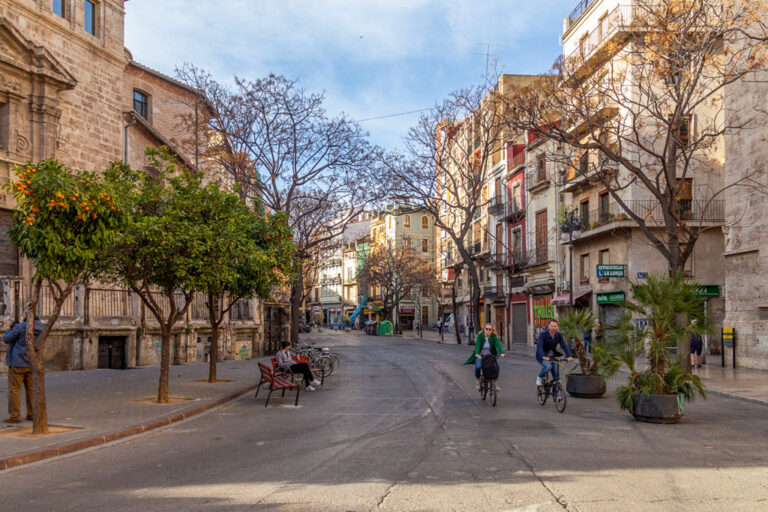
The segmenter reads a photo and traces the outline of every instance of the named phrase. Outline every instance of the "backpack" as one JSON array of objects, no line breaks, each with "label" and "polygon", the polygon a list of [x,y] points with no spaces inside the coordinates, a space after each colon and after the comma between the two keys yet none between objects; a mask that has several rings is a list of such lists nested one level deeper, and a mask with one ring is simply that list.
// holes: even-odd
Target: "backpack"
[{"label": "backpack", "polygon": [[483,356],[481,364],[482,374],[486,380],[493,380],[497,379],[498,375],[498,365],[495,357],[491,354],[486,354],[488,355]]}]

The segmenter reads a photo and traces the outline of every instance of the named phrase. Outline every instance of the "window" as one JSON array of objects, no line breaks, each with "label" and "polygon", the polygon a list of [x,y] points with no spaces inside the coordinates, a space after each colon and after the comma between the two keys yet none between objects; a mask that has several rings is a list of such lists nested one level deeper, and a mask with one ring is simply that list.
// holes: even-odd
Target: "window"
[{"label": "window", "polygon": [[681,121],[680,125],[675,134],[679,145],[684,148],[687,148],[689,144],[691,136],[691,117],[686,117]]},{"label": "window", "polygon": [[135,89],[133,92],[133,109],[143,117],[143,118],[148,120],[148,96],[144,93]]},{"label": "window", "polygon": [[589,155],[588,151],[584,151],[579,160],[579,173],[583,176],[587,174],[589,170]]},{"label": "window", "polygon": [[405,215],[404,218],[404,227],[406,228],[410,228],[410,217],[409,215]]},{"label": "window", "polygon": [[607,191],[599,194],[599,208],[600,222],[605,223],[610,221],[609,198],[609,194]]},{"label": "window", "polygon": [[676,196],[679,210],[683,219],[692,219],[693,215],[692,184],[692,178],[677,179],[677,186],[678,190]]},{"label": "window", "polygon": [[604,265],[605,264],[610,264],[610,249],[604,249],[599,251],[598,258],[598,264]]},{"label": "window", "polygon": [[537,182],[540,182],[546,180],[546,154],[542,154],[537,157]]},{"label": "window", "polygon": [[428,229],[429,225],[429,221],[427,216],[422,216],[421,223],[422,229]]},{"label": "window", "polygon": [[403,242],[405,248],[410,248],[411,246],[411,239],[409,238],[405,238],[404,237]]},{"label": "window", "polygon": [[579,268],[580,272],[580,283],[585,284],[589,282],[589,268],[590,264],[589,262],[590,258],[588,253],[580,255],[580,264]]},{"label": "window", "polygon": [[423,239],[422,242],[422,252],[424,253],[426,253],[430,250],[429,249],[428,239]]},{"label": "window", "polygon": [[589,200],[585,200],[580,203],[580,217],[583,228],[585,229],[589,228],[590,223]]},{"label": "window", "polygon": [[84,30],[92,35],[96,35],[97,7],[96,3],[91,0],[84,0]]},{"label": "window", "polygon": [[512,199],[512,203],[511,208],[513,212],[519,211],[522,207],[521,200],[521,188],[519,183],[513,186]]},{"label": "window", "polygon": [[63,18],[67,17],[66,16],[65,11],[65,0],[52,0],[52,9],[53,13]]}]

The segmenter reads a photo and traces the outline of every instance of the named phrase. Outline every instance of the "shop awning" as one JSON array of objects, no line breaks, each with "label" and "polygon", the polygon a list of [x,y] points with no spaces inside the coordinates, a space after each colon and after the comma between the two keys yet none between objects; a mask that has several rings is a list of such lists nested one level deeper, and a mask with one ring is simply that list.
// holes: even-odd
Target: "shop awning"
[{"label": "shop awning", "polygon": [[[558,306],[565,306],[570,305],[570,299],[569,292],[555,297],[552,299],[551,304]],[[575,293],[574,296],[574,303],[580,299],[592,293],[592,289],[584,291]]]}]

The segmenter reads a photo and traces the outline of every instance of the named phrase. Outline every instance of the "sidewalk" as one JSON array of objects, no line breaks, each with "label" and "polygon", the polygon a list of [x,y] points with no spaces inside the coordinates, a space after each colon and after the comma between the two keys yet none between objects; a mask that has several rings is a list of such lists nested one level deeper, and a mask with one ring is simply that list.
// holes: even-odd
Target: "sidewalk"
[{"label": "sidewalk", "polygon": [[[694,371],[703,379],[707,394],[729,397],[768,406],[768,371],[739,368],[722,368],[718,359],[714,357],[713,363],[706,364],[701,368]],[[535,358],[535,348],[527,345],[513,345],[507,352],[517,356]],[[433,342],[440,342],[440,334],[430,331],[424,331],[422,339]],[[455,334],[446,334],[442,343],[449,345],[456,345],[456,339]],[[418,334],[413,331],[404,332],[404,338],[417,338]],[[462,335],[462,343],[466,343],[466,335]]]},{"label": "sidewalk", "polygon": [[[124,370],[98,370],[58,372],[46,374],[46,390],[49,425],[77,428],[67,432],[35,437],[22,437],[11,433],[21,427],[31,427],[31,421],[24,421],[20,425],[0,423],[0,470],[109,442],[179,421],[231,400],[255,388],[259,374],[257,360],[222,361],[218,365],[218,379],[230,381],[211,384],[195,380],[207,379],[208,363],[195,363],[171,367],[169,377],[169,396],[190,399],[167,404],[138,401],[156,396],[160,369],[156,366]],[[3,418],[7,417],[7,376],[3,374],[0,378],[0,406]],[[22,417],[27,414],[22,398]]]}]

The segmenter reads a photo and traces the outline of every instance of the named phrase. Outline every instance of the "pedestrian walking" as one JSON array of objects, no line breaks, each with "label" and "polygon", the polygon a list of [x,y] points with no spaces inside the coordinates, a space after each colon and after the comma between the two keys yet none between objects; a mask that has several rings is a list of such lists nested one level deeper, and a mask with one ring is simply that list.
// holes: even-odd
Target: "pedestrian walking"
[{"label": "pedestrian walking", "polygon": [[[690,352],[691,368],[702,368],[701,361],[701,357],[703,349],[703,338],[701,334],[692,331],[690,334]],[[693,319],[691,323],[692,327],[695,327],[696,323],[696,319]]]},{"label": "pedestrian walking", "polygon": [[[8,378],[8,409],[9,417],[4,419],[4,423],[21,423],[21,407],[20,400],[22,384],[24,386],[26,395],[26,419],[33,420],[32,391],[33,389],[32,376],[27,354],[26,336],[28,311],[24,310],[22,321],[14,326],[6,325],[6,330],[3,336],[3,341],[7,346],[5,363],[9,367]],[[36,340],[45,326],[36,316],[34,322],[34,335]]]}]

